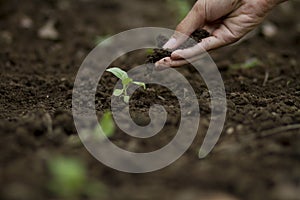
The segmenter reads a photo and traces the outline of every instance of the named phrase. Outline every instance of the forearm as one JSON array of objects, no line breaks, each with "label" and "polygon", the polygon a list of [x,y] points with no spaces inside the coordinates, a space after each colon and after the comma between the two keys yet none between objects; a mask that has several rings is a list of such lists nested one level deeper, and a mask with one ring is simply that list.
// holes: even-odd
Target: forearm
[{"label": "forearm", "polygon": [[256,5],[260,5],[261,8],[264,8],[262,9],[263,13],[267,13],[274,9],[274,7],[278,6],[277,5],[286,1],[289,1],[287,0],[252,0],[257,2],[255,2]]}]

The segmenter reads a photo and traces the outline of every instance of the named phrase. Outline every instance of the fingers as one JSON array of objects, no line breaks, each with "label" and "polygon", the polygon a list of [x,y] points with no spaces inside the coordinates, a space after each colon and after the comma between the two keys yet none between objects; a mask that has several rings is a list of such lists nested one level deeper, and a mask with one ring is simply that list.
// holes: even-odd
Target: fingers
[{"label": "fingers", "polygon": [[192,47],[185,49],[181,49],[174,51],[171,55],[171,59],[176,60],[183,59],[181,58],[188,59],[194,57],[201,54],[201,53],[214,49],[221,47],[225,45],[226,45],[226,41],[225,41],[221,38],[219,38],[215,36],[211,36],[209,37],[204,39],[199,43]]},{"label": "fingers", "polygon": [[161,71],[171,67],[174,68],[180,67],[187,64],[193,63],[195,64],[194,62],[202,59],[203,58],[201,54],[200,56],[196,56],[188,59],[189,60],[182,59],[178,60],[174,60],[169,57],[164,58],[155,63],[155,70]]},{"label": "fingers", "polygon": [[230,40],[225,40],[221,37],[214,36],[210,36],[210,37],[203,39],[201,42],[190,48],[179,50],[174,51],[171,55],[171,57],[166,57],[155,63],[155,69],[157,70],[161,70],[165,69],[169,67],[178,67],[184,65],[188,63],[187,59],[191,62],[192,62],[198,59],[201,54],[207,51],[218,48],[224,46],[229,43],[230,43]]},{"label": "fingers", "polygon": [[170,39],[163,47],[165,49],[174,49],[176,48],[186,40],[196,29],[201,28],[204,26],[205,18],[205,8],[202,4],[203,1],[198,1],[193,7],[186,17],[182,20],[180,24],[178,25],[174,34]]},{"label": "fingers", "polygon": [[160,71],[168,68],[172,66],[170,64],[172,61],[170,57],[166,57],[160,60],[155,63],[155,67],[154,69],[158,71]]},{"label": "fingers", "polygon": [[216,30],[221,26],[222,20],[216,20],[214,23],[206,24],[205,25],[204,27],[203,25],[203,29],[210,33],[212,33]]},{"label": "fingers", "polygon": [[164,70],[171,67],[178,67],[183,65],[188,64],[188,61],[184,60],[185,59],[179,60],[173,60],[169,57],[165,57],[167,58],[164,58],[160,60],[155,63],[155,70],[162,71],[160,70]]}]

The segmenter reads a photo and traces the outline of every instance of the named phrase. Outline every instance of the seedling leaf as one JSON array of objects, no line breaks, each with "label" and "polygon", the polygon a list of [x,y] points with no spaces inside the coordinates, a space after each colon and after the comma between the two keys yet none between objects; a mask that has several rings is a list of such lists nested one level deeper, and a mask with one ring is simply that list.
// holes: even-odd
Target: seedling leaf
[{"label": "seedling leaf", "polygon": [[116,89],[113,91],[113,95],[116,96],[120,96],[123,92],[124,91],[120,89]]},{"label": "seedling leaf", "polygon": [[146,87],[145,83],[141,82],[133,81],[132,83],[140,86],[144,88],[145,90],[146,88]]},{"label": "seedling leaf", "polygon": [[122,80],[126,79],[127,77],[128,79],[128,76],[126,72],[119,68],[114,67],[114,68],[107,69],[106,71],[113,73],[115,76]]},{"label": "seedling leaf", "polygon": [[129,101],[130,97],[128,96],[124,96],[124,101],[125,103],[129,103]]},{"label": "seedling leaf", "polygon": [[130,83],[134,81],[130,78],[126,78],[122,80],[122,84],[124,85],[128,85]]}]

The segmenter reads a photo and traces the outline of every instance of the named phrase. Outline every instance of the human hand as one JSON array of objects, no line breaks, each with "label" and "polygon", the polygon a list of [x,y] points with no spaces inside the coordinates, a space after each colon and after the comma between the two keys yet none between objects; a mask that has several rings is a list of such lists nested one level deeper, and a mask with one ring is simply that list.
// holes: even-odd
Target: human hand
[{"label": "human hand", "polygon": [[172,53],[170,57],[163,58],[154,64],[157,70],[169,67],[177,67],[189,63],[184,59],[196,59],[197,56],[204,52],[234,43],[240,39],[262,22],[271,9],[285,0],[206,0],[198,0],[188,14],[177,27],[175,33],[167,43],[162,47],[166,49],[174,49],[181,45],[195,30],[202,28],[208,31],[212,35],[204,39],[201,42],[190,48],[177,50]]}]

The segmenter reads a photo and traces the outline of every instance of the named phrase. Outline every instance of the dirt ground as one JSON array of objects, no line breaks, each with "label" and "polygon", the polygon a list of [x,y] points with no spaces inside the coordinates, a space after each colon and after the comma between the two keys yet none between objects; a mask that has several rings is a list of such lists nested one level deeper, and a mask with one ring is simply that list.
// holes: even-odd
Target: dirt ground
[{"label": "dirt ground", "polygon": [[[78,69],[86,55],[94,48],[96,37],[114,34],[134,27],[153,26],[174,28],[177,22],[176,13],[167,1],[132,0],[128,1],[114,0],[110,1],[84,0],[73,1],[65,0],[49,0],[45,1],[31,0],[16,1],[0,0],[0,133],[1,137],[0,172],[0,198],[9,200],[46,199],[63,199],[49,190],[47,185],[50,178],[47,162],[55,155],[74,157],[82,161],[87,168],[89,179],[101,182],[105,188],[103,196],[94,199],[159,199],[192,200],[197,199],[220,200],[235,199],[258,200],[262,199],[295,200],[300,198],[300,60],[298,55],[300,48],[300,5],[299,1],[291,1],[275,9],[264,23],[265,27],[270,23],[278,28],[274,36],[266,36],[261,26],[251,38],[237,45],[224,48],[211,52],[212,57],[220,69],[226,89],[228,109],[225,127],[220,140],[210,155],[202,161],[198,159],[197,154],[210,119],[209,96],[206,86],[199,76],[195,75],[191,67],[187,66],[179,70],[192,84],[197,94],[201,111],[201,121],[198,135],[190,148],[181,158],[171,165],[158,171],[145,174],[127,174],[106,167],[90,155],[82,144],[71,142],[78,139],[71,112],[72,90],[75,77]],[[169,115],[163,134],[145,141],[133,139],[118,130],[112,140],[122,148],[137,151],[150,151],[164,146],[173,136],[178,125],[180,114],[178,103],[171,93],[157,86],[151,86],[147,92],[140,90],[133,96],[130,104],[132,118],[141,124],[147,121],[146,110],[154,103],[164,105]],[[109,94],[114,86],[116,79],[107,74],[102,80],[105,86],[98,90],[96,96],[97,111],[100,116],[109,106],[110,101]],[[132,66],[144,63],[145,54],[138,52],[126,56],[115,63],[121,66]],[[37,33],[49,20],[54,22],[58,35],[51,39],[46,39]],[[256,58],[260,63],[255,67],[234,69],[234,66]],[[79,199],[93,199],[82,195]],[[162,93],[163,99],[157,98],[157,94]]]}]

